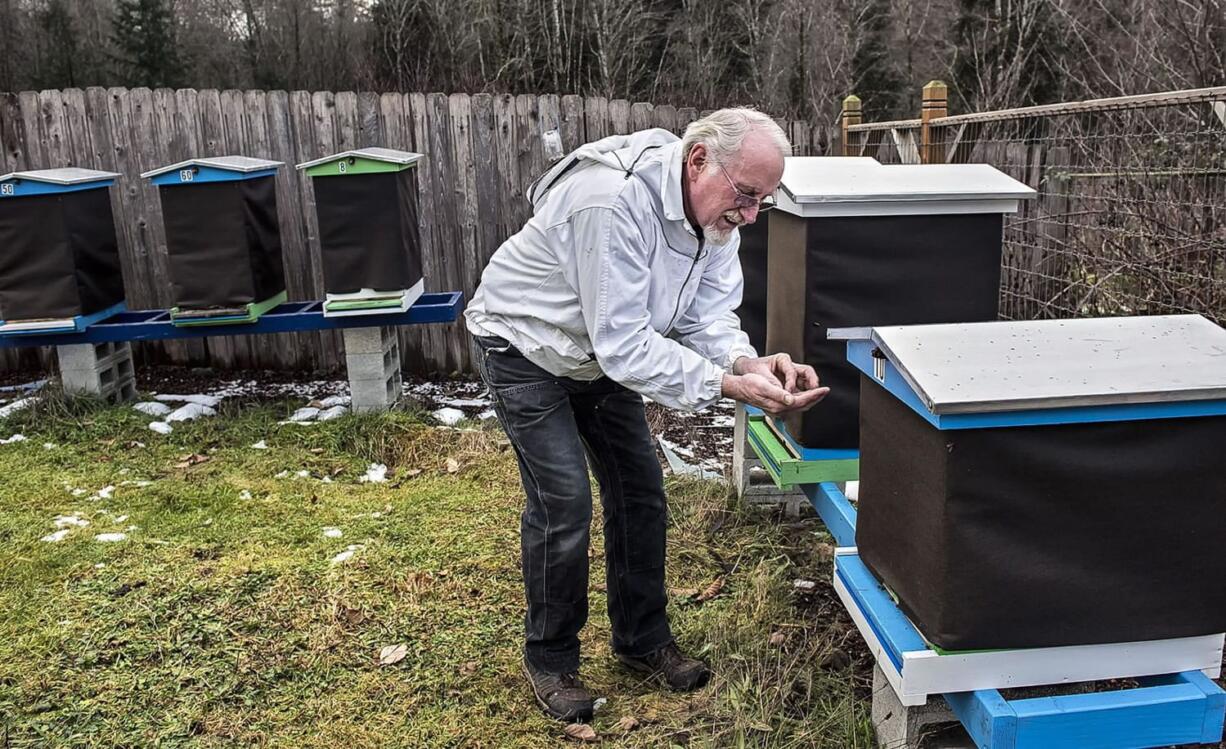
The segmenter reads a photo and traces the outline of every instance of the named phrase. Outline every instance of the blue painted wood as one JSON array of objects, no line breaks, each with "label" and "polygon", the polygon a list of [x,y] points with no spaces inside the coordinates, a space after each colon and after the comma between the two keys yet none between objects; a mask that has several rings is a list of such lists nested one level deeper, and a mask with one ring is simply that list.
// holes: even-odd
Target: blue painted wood
[{"label": "blue painted wood", "polygon": [[997,690],[978,690],[971,692],[953,693],[944,695],[945,700],[980,749],[1014,749],[1017,745],[1018,721],[1017,716],[1010,704]]},{"label": "blue painted wood", "polygon": [[69,185],[56,184],[21,178],[11,178],[0,183],[0,199],[25,197],[50,194],[60,194],[87,190],[108,188],[115,180],[111,178]]},{"label": "blue painted wood", "polygon": [[151,178],[152,183],[156,185],[179,185],[214,182],[222,182],[246,180],[275,175],[277,169],[273,168],[249,172],[241,172],[206,166],[190,166],[160,174]]},{"label": "blue painted wood", "polygon": [[424,293],[406,312],[332,317],[324,317],[322,301],[292,302],[279,305],[248,325],[180,327],[171,322],[169,310],[145,310],[124,312],[94,325],[79,333],[0,336],[0,348],[150,340],[201,338],[231,335],[253,335],[318,330],[408,325],[454,321],[458,316],[463,300],[463,292]]},{"label": "blue painted wood", "polygon": [[938,415],[931,413],[891,361],[884,360],[885,380],[879,380],[874,376],[872,351],[875,347],[870,341],[858,340],[848,342],[848,360],[859,370],[872,378],[935,428],[945,431],[1002,427],[1011,427],[1181,418],[1226,415],[1226,400],[1192,401],[1026,410],[985,413]]},{"label": "blue painted wood", "polygon": [[927,645],[916,629],[900,610],[882,586],[863,563],[857,554],[840,554],[835,557],[835,572],[846,586],[860,611],[864,613],[866,619],[884,648],[889,659],[901,673],[903,667],[902,653],[927,650]]},{"label": "blue painted wood", "polygon": [[831,481],[819,484],[804,484],[799,487],[806,495],[839,547],[855,546],[855,529],[857,517],[857,511],[837,485]]},{"label": "blue painted wood", "polygon": [[1017,749],[1073,749],[1138,749],[1201,742],[1208,699],[1201,689],[1191,683],[1169,685],[1119,691],[1017,700],[1010,703],[1018,718]]},{"label": "blue painted wood", "polygon": [[[31,330],[6,330],[4,321],[0,321],[0,336],[6,336],[55,335],[80,332],[101,321],[126,311],[126,303],[122,302],[111,307],[89,315],[78,316],[71,318],[63,328],[56,330],[51,329]],[[13,323],[21,321],[9,321]]]}]

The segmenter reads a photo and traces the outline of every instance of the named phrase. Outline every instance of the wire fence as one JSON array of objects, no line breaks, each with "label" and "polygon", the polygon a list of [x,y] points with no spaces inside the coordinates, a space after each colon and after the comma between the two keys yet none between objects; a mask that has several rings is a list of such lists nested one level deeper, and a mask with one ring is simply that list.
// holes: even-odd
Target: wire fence
[{"label": "wire fence", "polygon": [[[1005,218],[1001,313],[1006,319],[1196,313],[1226,324],[1226,87],[937,118],[929,122],[930,161],[990,164],[1038,190],[1038,199],[1024,202],[1019,213]],[[922,122],[916,120],[852,126],[853,150],[886,163],[919,163],[925,152]]]}]

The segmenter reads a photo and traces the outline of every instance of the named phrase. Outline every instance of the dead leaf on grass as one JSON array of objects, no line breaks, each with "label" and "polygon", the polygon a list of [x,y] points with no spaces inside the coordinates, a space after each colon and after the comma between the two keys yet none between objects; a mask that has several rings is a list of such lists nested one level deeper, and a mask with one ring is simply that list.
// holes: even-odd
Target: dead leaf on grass
[{"label": "dead leaf on grass", "polygon": [[633,716],[624,716],[615,724],[615,728],[621,732],[628,733],[636,729],[640,726],[640,722]]},{"label": "dead leaf on grass", "polygon": [[462,676],[470,676],[478,670],[479,666],[478,662],[474,661],[470,661],[461,665],[459,671]]},{"label": "dead leaf on grass", "polygon": [[210,461],[211,457],[201,454],[192,454],[174,466],[177,468],[184,469]]},{"label": "dead leaf on grass", "polygon": [[704,602],[712,599],[717,596],[722,592],[725,585],[725,578],[721,576],[716,578],[695,598],[695,602]]},{"label": "dead leaf on grass", "polygon": [[564,730],[565,735],[574,740],[585,742],[594,742],[598,740],[598,736],[592,727],[588,724],[575,723],[566,726]]},{"label": "dead leaf on grass", "polygon": [[459,471],[460,465],[458,461],[454,458],[449,457],[446,461],[446,470],[448,474],[453,474]]},{"label": "dead leaf on grass", "polygon": [[418,476],[423,472],[422,469],[414,468],[415,469],[410,469],[405,472],[405,476],[408,478],[412,478]]},{"label": "dead leaf on grass", "polygon": [[380,650],[379,659],[380,665],[385,666],[392,665],[404,659],[407,654],[407,645],[402,643],[395,645],[389,645],[384,647]]},{"label": "dead leaf on grass", "polygon": [[776,631],[771,634],[768,641],[771,646],[778,647],[784,644],[786,640],[786,635],[781,631]]},{"label": "dead leaf on grass", "polygon": [[668,591],[669,595],[674,598],[689,599],[696,597],[699,593],[698,589],[694,588],[670,588]]}]

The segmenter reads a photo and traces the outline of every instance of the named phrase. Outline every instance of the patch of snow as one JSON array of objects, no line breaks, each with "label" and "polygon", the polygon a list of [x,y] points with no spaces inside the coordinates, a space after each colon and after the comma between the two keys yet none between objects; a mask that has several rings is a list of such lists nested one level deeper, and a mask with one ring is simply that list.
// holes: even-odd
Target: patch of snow
[{"label": "patch of snow", "polygon": [[468,408],[486,407],[490,405],[491,401],[487,398],[482,397],[480,398],[463,398],[443,399],[437,400],[441,405],[459,408],[470,407]]},{"label": "patch of snow", "polygon": [[478,414],[477,418],[482,421],[498,417],[496,411],[492,409],[488,409]]},{"label": "patch of snow", "polygon": [[147,415],[157,417],[169,413],[174,409],[160,402],[153,401],[151,402],[141,402],[133,405],[134,409]]},{"label": "patch of snow", "polygon": [[27,438],[21,434],[15,434],[10,437],[6,439],[0,439],[0,444],[8,444],[26,441]]},{"label": "patch of snow", "polygon": [[155,396],[155,400],[163,402],[180,402],[213,408],[222,402],[223,398],[215,395],[197,394],[161,394]]},{"label": "patch of snow", "polygon": [[657,438],[662,445],[676,453],[677,455],[689,458],[693,458],[694,454],[693,450],[689,448],[683,447],[666,439],[663,435],[658,435]]},{"label": "patch of snow", "polygon": [[43,443],[43,448],[46,450],[53,450],[59,446],[54,443],[48,443]]},{"label": "patch of snow", "polygon": [[453,426],[465,417],[463,412],[455,408],[443,408],[432,412],[431,416],[446,426]]},{"label": "patch of snow", "polygon": [[844,493],[848,500],[854,501],[858,501],[859,480],[856,481],[848,481],[845,486]]},{"label": "patch of snow", "polygon": [[357,551],[361,550],[361,545],[349,545],[346,550],[339,553],[331,559],[331,564],[340,564],[345,562],[352,558]]},{"label": "patch of snow", "polygon": [[149,429],[157,433],[165,435],[169,434],[173,431],[173,427],[169,424],[165,422],[156,421],[150,423],[148,426]]},{"label": "patch of snow", "polygon": [[299,408],[294,414],[289,417],[289,421],[294,422],[299,422],[310,421],[320,414],[320,408],[308,407]]},{"label": "patch of snow", "polygon": [[76,497],[80,497],[88,494],[88,490],[81,488],[73,488],[70,492],[72,496]]},{"label": "patch of snow", "polygon": [[74,514],[66,516],[61,515],[54,518],[54,524],[57,529],[76,527],[86,527],[90,525],[90,521],[82,518]]},{"label": "patch of snow", "polygon": [[299,470],[294,474],[296,478],[307,478],[310,476],[310,472],[307,470]]},{"label": "patch of snow", "polygon": [[36,398],[31,397],[16,400],[0,408],[0,418],[5,418],[19,411],[27,408],[35,404]]},{"label": "patch of snow", "polygon": [[70,527],[56,531],[41,538],[40,541],[45,542],[54,543],[62,541],[71,531]]},{"label": "patch of snow", "polygon": [[334,527],[325,527],[322,531],[324,537],[329,538],[340,538],[343,536],[343,532],[339,529]]},{"label": "patch of snow", "polygon": [[268,447],[265,440],[261,440],[249,446],[253,449],[263,450],[268,449]]},{"label": "patch of snow", "polygon": [[106,533],[98,534],[94,537],[96,541],[106,543],[120,542],[126,540],[128,536],[124,533],[115,532],[111,533]]},{"label": "patch of snow", "polygon": [[330,477],[325,475],[321,480],[322,483],[330,484],[334,482],[333,481]]},{"label": "patch of snow", "polygon": [[216,411],[212,407],[198,403],[190,402],[172,412],[166,416],[166,422],[190,421],[205,416],[216,416]]},{"label": "patch of snow", "polygon": [[240,500],[248,500],[252,499],[252,493],[248,490],[245,489],[240,492],[239,497]]},{"label": "patch of snow", "polygon": [[346,395],[338,395],[325,398],[320,401],[322,406],[327,409],[333,408],[339,406],[348,406],[351,401],[351,397]]},{"label": "patch of snow", "polygon": [[114,485],[109,485],[99,490],[96,496],[97,499],[109,499],[113,497],[113,494],[116,488]]},{"label": "patch of snow", "polygon": [[280,479],[285,478],[289,476],[289,472],[287,469],[275,474],[274,478]]},{"label": "patch of snow", "polygon": [[129,515],[120,515],[122,516],[115,517],[113,523],[119,524],[124,522],[128,519]]},{"label": "patch of snow", "polygon": [[336,405],[320,412],[317,418],[318,421],[328,421],[344,415],[349,411],[346,405]]},{"label": "patch of snow", "polygon": [[368,468],[364,475],[358,478],[360,483],[382,483],[386,482],[387,465],[372,463]]}]

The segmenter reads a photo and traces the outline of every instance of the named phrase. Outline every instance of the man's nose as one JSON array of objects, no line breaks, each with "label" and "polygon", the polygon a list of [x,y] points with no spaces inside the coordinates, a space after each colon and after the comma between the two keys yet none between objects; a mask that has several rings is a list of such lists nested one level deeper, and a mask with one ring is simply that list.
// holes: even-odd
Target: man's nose
[{"label": "man's nose", "polygon": [[754,223],[760,211],[760,206],[756,204],[752,206],[737,209],[746,223]]}]

